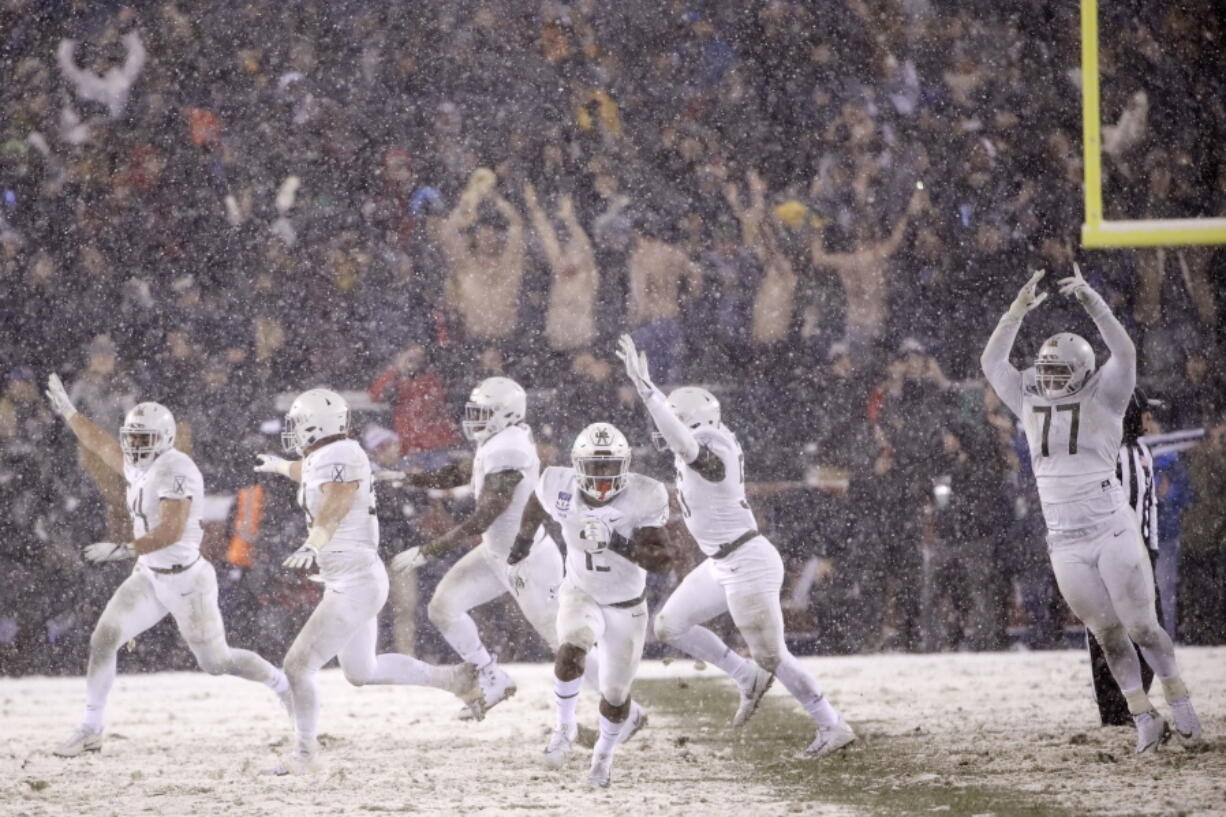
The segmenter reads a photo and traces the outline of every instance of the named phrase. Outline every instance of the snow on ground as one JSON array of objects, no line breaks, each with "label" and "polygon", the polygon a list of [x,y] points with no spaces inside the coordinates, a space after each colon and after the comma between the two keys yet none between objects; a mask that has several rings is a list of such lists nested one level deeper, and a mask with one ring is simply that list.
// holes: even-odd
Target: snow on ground
[{"label": "snow on ground", "polygon": [[[107,741],[101,753],[63,761],[47,751],[70,732],[79,717],[83,691],[81,678],[0,678],[0,815],[250,815],[267,817],[380,813],[598,815],[819,815],[823,817],[927,811],[959,814],[965,799],[942,805],[941,792],[990,791],[998,802],[1033,804],[978,813],[1226,815],[1226,648],[1180,649],[1180,658],[1211,738],[1208,750],[1192,754],[1171,747],[1155,758],[1131,757],[1131,729],[1097,729],[1085,657],[1076,652],[857,656],[805,659],[864,739],[845,759],[803,762],[784,756],[785,765],[759,763],[744,747],[769,742],[765,729],[782,730],[784,745],[799,750],[811,736],[799,710],[776,684],[764,713],[740,735],[722,725],[734,700],[713,670],[698,671],[690,661],[644,664],[641,700],[656,703],[650,726],[619,752],[611,791],[585,791],[587,751],[582,749],[563,772],[547,772],[538,763],[551,717],[550,671],[546,665],[511,665],[520,693],[478,725],[458,721],[456,700],[438,690],[349,686],[334,669],[321,674],[325,765],[313,775],[276,778],[260,775],[287,746],[287,722],[270,691],[235,679],[185,673],[119,676],[111,698]],[[579,712],[586,724],[595,721],[595,700],[586,693]],[[789,773],[811,788],[780,782]],[[820,783],[831,781],[829,803]]]}]

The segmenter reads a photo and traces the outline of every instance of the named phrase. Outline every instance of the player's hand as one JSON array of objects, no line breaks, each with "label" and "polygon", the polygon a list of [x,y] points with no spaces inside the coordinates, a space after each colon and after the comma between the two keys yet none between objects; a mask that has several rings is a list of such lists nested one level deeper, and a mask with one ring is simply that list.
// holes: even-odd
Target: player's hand
[{"label": "player's hand", "polygon": [[1087,283],[1080,272],[1079,264],[1073,263],[1073,275],[1062,279],[1058,283],[1060,294],[1074,297],[1084,306],[1088,307],[1101,298]]},{"label": "player's hand", "polygon": [[1045,270],[1037,270],[1018,293],[1008,312],[1012,316],[1019,318],[1023,317],[1030,311],[1036,308],[1048,297],[1048,293],[1037,293],[1038,282],[1045,276]]},{"label": "player's hand", "polygon": [[580,537],[583,543],[583,547],[586,552],[595,553],[602,551],[607,548],[611,540],[612,533],[604,521],[598,517],[590,516],[583,519],[583,526]]},{"label": "player's hand", "polygon": [[284,560],[283,567],[290,569],[310,569],[315,565],[317,557],[317,551],[310,545],[305,544]]},{"label": "player's hand", "polygon": [[48,387],[45,393],[51,404],[54,411],[67,421],[77,412],[58,374],[51,374],[48,380]]},{"label": "player's hand", "polygon": [[648,399],[657,389],[650,376],[648,362],[645,354],[638,351],[632,338],[629,334],[624,334],[620,337],[616,356],[623,361],[628,376],[643,399]]},{"label": "player's hand", "polygon": [[398,554],[392,559],[391,564],[393,570],[400,574],[414,571],[422,567],[429,561],[429,558],[423,554],[421,546],[413,546]]},{"label": "player's hand", "polygon": [[257,462],[253,470],[259,473],[275,473],[283,475],[288,475],[289,469],[289,461],[276,455],[266,454],[261,454],[256,457]]},{"label": "player's hand", "polygon": [[137,555],[132,543],[95,542],[84,547],[84,557],[88,562],[99,563],[114,561],[120,561],[133,558]]}]

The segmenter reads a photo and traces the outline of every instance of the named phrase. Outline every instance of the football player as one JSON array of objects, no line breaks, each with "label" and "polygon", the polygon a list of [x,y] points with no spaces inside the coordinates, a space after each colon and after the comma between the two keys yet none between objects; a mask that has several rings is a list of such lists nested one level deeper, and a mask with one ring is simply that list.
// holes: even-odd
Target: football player
[{"label": "football player", "polygon": [[127,412],[118,440],[75,409],[58,375],[52,374],[46,393],[53,407],[85,447],[126,480],[126,498],[136,538],[130,542],[98,542],[85,547],[85,559],[97,563],[136,558],[132,573],[116,590],[95,626],[90,642],[85,713],[78,730],[52,751],[63,758],[100,750],[106,700],[115,677],[118,648],[170,614],[202,670],[212,675],[229,674],[268,685],[290,710],[290,688],[284,673],[251,651],[228,647],[218,604],[217,578],[212,564],[199,554],[203,533],[200,519],[205,495],[202,474],[188,455],[174,448],[176,425],[170,410],[155,402],[142,402]]},{"label": "football player", "polygon": [[1099,643],[1137,726],[1137,753],[1152,752],[1170,735],[1167,721],[1156,712],[1142,684],[1141,667],[1132,643],[1136,643],[1161,681],[1179,739],[1189,745],[1200,742],[1201,727],[1178,669],[1172,642],[1157,620],[1152,571],[1138,523],[1116,474],[1117,455],[1121,445],[1123,419],[1136,384],[1136,352],[1132,341],[1103,298],[1085,282],[1076,264],[1072,275],[1059,281],[1060,293],[1077,299],[1093,319],[1111,355],[1101,368],[1096,367],[1095,352],[1086,340],[1069,332],[1053,335],[1041,345],[1033,366],[1020,372],[1008,360],[1023,317],[1047,298],[1036,290],[1044,272],[1038,271],[1024,285],[992,334],[981,357],[981,366],[994,391],[1024,425],[1048,535],[1049,553],[1057,583],[1066,602]]},{"label": "football player", "polygon": [[525,507],[508,560],[514,582],[534,550],[535,532],[548,517],[560,526],[566,550],[566,572],[561,587],[557,618],[558,648],[555,663],[555,709],[558,723],[546,746],[546,765],[561,768],[576,738],[575,704],[588,655],[596,646],[600,655],[600,726],[587,784],[600,789],[610,785],[614,747],[634,724],[628,720],[632,707],[630,692],[644,646],[648,616],[645,600],[646,573],[667,571],[670,563],[670,543],[664,527],[669,515],[667,491],[660,482],[628,471],[632,452],[623,434],[612,424],[597,422],[582,430],[572,448],[572,467],[549,467],[542,473]]},{"label": "football player", "polygon": [[[772,543],[757,531],[755,520],[745,496],[742,448],[733,433],[721,423],[720,404],[710,392],[693,386],[676,389],[666,398],[651,380],[647,357],[638,351],[629,335],[622,335],[618,355],[658,429],[658,439],[674,454],[677,496],[685,524],[707,558],[684,578],[655,617],[655,634],[661,641],[722,669],[737,682],[742,699],[732,721],[736,727],[746,723],[776,676],[816,722],[816,737],[804,751],[813,756],[829,755],[853,742],[857,736],[830,703],[816,680],[786,648],[780,594],[784,572],[782,559]],[[701,624],[728,611],[747,644],[753,660],[747,661],[730,649],[717,635]]]},{"label": "football player", "polygon": [[308,569],[318,564],[324,595],[285,656],[284,668],[291,688],[297,739],[290,761],[272,770],[280,775],[313,767],[318,751],[317,728],[319,705],[314,675],[335,656],[347,680],[354,685],[379,684],[423,685],[449,690],[467,703],[479,694],[475,667],[468,663],[438,667],[398,653],[376,654],[378,614],[388,597],[388,574],[377,553],[379,534],[370,462],[360,445],[349,437],[350,413],[344,398],[332,391],[317,387],[297,396],[286,416],[282,434],[283,448],[302,457],[291,462],[273,455],[259,455],[255,471],[279,474],[299,483],[298,502],[305,513],[309,529],[305,543],[284,561],[285,568]]},{"label": "football player", "polygon": [[[526,423],[526,394],[519,384],[503,376],[484,379],[470,394],[461,426],[466,437],[478,445],[473,460],[428,473],[380,472],[378,479],[393,479],[420,488],[453,488],[470,481],[477,505],[469,516],[446,534],[422,546],[410,548],[393,558],[392,568],[399,571],[414,570],[450,549],[467,545],[478,535],[481,543],[458,561],[440,581],[428,606],[427,615],[461,659],[478,667],[483,695],[470,706],[473,717],[481,718],[487,710],[516,692],[515,683],[487,651],[469,611],[510,591],[527,620],[556,654],[558,648],[557,621],[558,591],[563,575],[562,557],[543,525],[535,532],[536,540],[545,540],[517,569],[519,584],[515,588],[509,583],[507,561],[523,512],[539,478],[540,464],[531,429]],[[585,677],[596,686],[596,660],[590,662]],[[646,714],[636,705],[631,719],[642,725]]]}]

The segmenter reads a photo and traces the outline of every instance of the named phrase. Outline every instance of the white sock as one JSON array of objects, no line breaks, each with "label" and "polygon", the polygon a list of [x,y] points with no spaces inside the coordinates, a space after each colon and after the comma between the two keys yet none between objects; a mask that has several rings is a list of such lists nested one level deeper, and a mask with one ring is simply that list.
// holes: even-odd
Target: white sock
[{"label": "white sock", "polygon": [[820,725],[833,726],[839,722],[840,716],[823,694],[815,678],[790,653],[786,653],[780,660],[775,674],[781,683],[804,708],[807,713]]},{"label": "white sock", "polygon": [[558,726],[569,728],[576,723],[576,711],[578,700],[578,695],[583,682],[582,677],[568,681],[564,681],[555,677],[554,685],[555,699],[555,706]]},{"label": "white sock", "polygon": [[86,702],[82,724],[93,731],[101,731],[108,696],[117,672],[117,658],[116,651],[106,650],[97,652],[91,651],[86,678]]},{"label": "white sock", "polygon": [[612,754],[624,722],[615,723],[607,718],[602,714],[599,718],[599,725],[600,735],[594,747],[594,754]]},{"label": "white sock", "polygon": [[484,646],[479,644],[476,649],[469,651],[461,655],[462,660],[466,662],[474,665],[480,669],[485,669],[488,665],[492,664],[494,660],[488,651]]},{"label": "white sock", "polygon": [[749,681],[751,665],[730,647],[727,647],[723,656],[716,662],[716,666],[735,680],[739,685],[743,686]]},{"label": "white sock", "polygon": [[97,732],[101,731],[103,726],[104,708],[100,707],[96,708],[86,705],[82,725],[92,731]]}]

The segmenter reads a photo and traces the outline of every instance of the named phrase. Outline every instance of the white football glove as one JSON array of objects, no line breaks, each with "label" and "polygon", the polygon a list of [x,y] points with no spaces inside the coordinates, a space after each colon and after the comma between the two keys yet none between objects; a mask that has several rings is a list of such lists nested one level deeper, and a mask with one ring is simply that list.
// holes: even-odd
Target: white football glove
[{"label": "white football glove", "polygon": [[309,545],[305,544],[284,560],[283,567],[290,569],[310,569],[315,565],[317,556],[317,551]]},{"label": "white football glove", "polygon": [[398,554],[392,559],[391,563],[392,569],[398,573],[405,573],[417,570],[429,562],[429,557],[423,554],[420,546],[413,546]]},{"label": "white football glove", "polygon": [[332,536],[325,529],[318,527],[312,527],[304,544],[283,562],[283,566],[290,569],[309,569],[316,563],[319,550],[326,546]]},{"label": "white football glove", "polygon": [[1019,292],[1008,311],[1011,316],[1021,318],[1038,306],[1048,297],[1048,293],[1037,293],[1038,282],[1045,276],[1045,270],[1036,271]]},{"label": "white football glove", "polygon": [[623,361],[628,375],[641,397],[645,400],[658,390],[650,377],[649,366],[645,353],[638,352],[632,337],[628,334],[622,334],[619,340],[619,347],[616,353],[617,357]]},{"label": "white football glove", "polygon": [[611,540],[611,530],[601,518],[594,516],[589,516],[583,519],[583,528],[580,537],[585,551],[589,553],[596,553],[604,550]]},{"label": "white football glove", "polygon": [[291,462],[275,455],[267,454],[262,454],[256,456],[257,462],[253,470],[258,473],[274,473],[289,477]]},{"label": "white football glove", "polygon": [[1094,290],[1088,284],[1082,276],[1078,264],[1073,263],[1073,275],[1062,279],[1058,283],[1062,295],[1075,297],[1084,307],[1089,308],[1096,304],[1103,301],[1102,297]]},{"label": "white football glove", "polygon": [[133,558],[137,555],[132,543],[95,542],[84,547],[84,557],[88,562],[99,563],[114,561],[120,561]]},{"label": "white football glove", "polygon": [[52,405],[53,410],[65,420],[69,420],[77,411],[70,398],[58,374],[52,374],[49,378],[45,393]]}]

